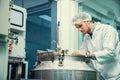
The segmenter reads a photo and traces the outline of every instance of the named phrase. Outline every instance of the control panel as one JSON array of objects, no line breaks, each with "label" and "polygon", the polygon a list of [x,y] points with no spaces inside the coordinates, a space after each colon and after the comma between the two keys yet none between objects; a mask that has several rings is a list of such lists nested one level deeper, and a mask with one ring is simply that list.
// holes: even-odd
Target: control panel
[{"label": "control panel", "polygon": [[7,39],[8,43],[8,49],[9,57],[26,58],[25,57],[25,42],[26,28],[26,20],[27,16],[26,9],[15,5],[13,5],[11,6],[10,15],[11,13],[10,22],[10,30],[8,34],[8,41]]}]

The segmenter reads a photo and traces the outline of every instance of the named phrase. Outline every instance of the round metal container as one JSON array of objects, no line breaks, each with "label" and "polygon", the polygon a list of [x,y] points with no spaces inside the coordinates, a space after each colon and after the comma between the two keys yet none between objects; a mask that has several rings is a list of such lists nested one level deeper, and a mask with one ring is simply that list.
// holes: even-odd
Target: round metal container
[{"label": "round metal container", "polygon": [[32,79],[47,80],[97,80],[97,72],[92,69],[84,62],[85,60],[86,59],[82,56],[76,55],[70,55],[58,56],[58,55],[54,57],[54,61],[49,60],[51,59],[51,58],[47,60],[47,59],[41,61],[41,63],[34,68],[31,72],[31,77]]}]

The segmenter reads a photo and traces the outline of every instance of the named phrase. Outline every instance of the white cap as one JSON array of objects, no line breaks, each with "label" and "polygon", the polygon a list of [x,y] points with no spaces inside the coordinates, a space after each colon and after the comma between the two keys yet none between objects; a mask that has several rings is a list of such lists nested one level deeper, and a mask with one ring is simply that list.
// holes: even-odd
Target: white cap
[{"label": "white cap", "polygon": [[92,20],[91,15],[85,12],[82,12],[78,13],[78,14],[74,16],[73,21],[72,19],[73,24],[77,24],[85,21],[91,21]]}]

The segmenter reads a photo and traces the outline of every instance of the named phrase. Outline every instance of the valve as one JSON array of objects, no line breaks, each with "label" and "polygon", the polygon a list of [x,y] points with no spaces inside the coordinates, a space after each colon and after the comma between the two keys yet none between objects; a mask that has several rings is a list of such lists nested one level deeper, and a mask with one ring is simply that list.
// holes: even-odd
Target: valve
[{"label": "valve", "polygon": [[61,55],[60,53],[58,56],[59,64],[57,65],[61,67],[62,66],[63,66],[64,57],[64,53]]},{"label": "valve", "polygon": [[8,49],[9,53],[11,53],[13,49],[13,48],[12,44],[9,44]]}]

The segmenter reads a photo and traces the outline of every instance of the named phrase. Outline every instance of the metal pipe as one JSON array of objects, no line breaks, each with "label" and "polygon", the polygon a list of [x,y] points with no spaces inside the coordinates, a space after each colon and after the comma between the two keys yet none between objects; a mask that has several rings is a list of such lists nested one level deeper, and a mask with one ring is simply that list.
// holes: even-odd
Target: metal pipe
[{"label": "metal pipe", "polygon": [[12,66],[10,63],[9,68],[8,80],[11,80],[11,76]]},{"label": "metal pipe", "polygon": [[24,61],[23,63],[25,64],[25,79],[28,79],[28,61]]}]

